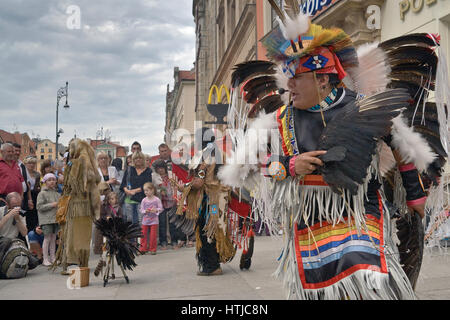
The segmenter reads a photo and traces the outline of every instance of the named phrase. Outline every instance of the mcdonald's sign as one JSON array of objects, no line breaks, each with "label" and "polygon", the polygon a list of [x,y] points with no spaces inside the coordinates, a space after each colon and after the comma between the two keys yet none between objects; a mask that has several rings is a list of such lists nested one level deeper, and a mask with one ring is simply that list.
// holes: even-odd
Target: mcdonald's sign
[{"label": "mcdonald's sign", "polygon": [[208,103],[209,104],[213,103],[212,102],[213,94],[215,90],[217,98],[218,99],[217,103],[220,104],[221,104],[222,100],[222,92],[224,89],[226,94],[228,105],[230,102],[230,94],[228,88],[224,85],[222,84],[219,89],[216,84],[212,86],[209,92]]},{"label": "mcdonald's sign", "polygon": [[[226,86],[222,84],[219,89],[218,85],[213,85],[210,89],[208,99],[207,109],[210,114],[217,118],[217,122],[206,122],[206,124],[226,124],[223,118],[227,115],[229,106],[231,100],[230,96],[230,92]],[[227,103],[222,103],[223,91],[225,91],[226,96],[227,100]],[[217,104],[212,103],[213,101],[213,95],[215,91],[217,99]]]}]

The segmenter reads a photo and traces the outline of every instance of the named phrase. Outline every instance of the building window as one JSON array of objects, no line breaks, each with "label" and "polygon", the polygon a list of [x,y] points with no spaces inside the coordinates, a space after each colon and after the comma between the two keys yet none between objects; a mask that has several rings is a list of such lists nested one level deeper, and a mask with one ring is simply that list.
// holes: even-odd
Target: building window
[{"label": "building window", "polygon": [[41,153],[44,153],[45,152],[44,148],[41,148]]},{"label": "building window", "polygon": [[45,143],[45,147],[48,147],[48,143]]},{"label": "building window", "polygon": [[52,153],[52,148],[49,148],[48,151],[50,153]]},{"label": "building window", "polygon": [[42,160],[44,160],[44,155],[41,155],[40,158]]},{"label": "building window", "polygon": [[48,155],[48,159],[51,160],[52,160],[52,155]]}]

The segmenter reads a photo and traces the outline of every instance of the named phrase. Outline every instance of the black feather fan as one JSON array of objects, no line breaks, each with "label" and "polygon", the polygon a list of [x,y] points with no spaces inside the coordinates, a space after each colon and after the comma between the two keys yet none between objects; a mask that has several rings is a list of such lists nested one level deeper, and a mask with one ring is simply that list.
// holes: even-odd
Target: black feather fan
[{"label": "black feather fan", "polygon": [[175,227],[182,231],[185,235],[189,237],[193,235],[195,231],[195,220],[191,219],[187,219],[184,214],[182,215],[176,215],[177,207],[178,206],[174,206],[173,208],[168,211],[168,214],[169,222],[175,225]]},{"label": "black feather fan", "polygon": [[414,45],[423,45],[431,47],[435,46],[435,42],[429,36],[429,34],[425,33],[414,33],[416,34],[411,34],[402,36],[388,40],[380,44],[380,45],[383,49],[388,50],[392,48],[401,46],[413,44]]},{"label": "black feather fan", "polygon": [[116,217],[109,219],[100,219],[94,222],[95,224],[102,234],[106,239],[106,251],[112,256],[116,256],[117,263],[125,269],[131,270],[138,265],[133,261],[140,253],[139,249],[137,246],[136,238],[142,237],[141,229],[139,224],[133,224],[130,222],[125,222],[122,218]]},{"label": "black feather fan", "polygon": [[435,103],[426,103],[423,109],[424,101],[428,100],[429,92],[435,89],[435,82],[438,60],[434,47],[437,45],[430,35],[426,33],[416,33],[395,38],[384,42],[379,45],[386,51],[392,71],[389,76],[392,81],[389,85],[389,88],[407,88],[411,96],[410,102],[403,114],[407,120],[408,125],[413,127],[415,132],[420,133],[427,141],[429,145],[439,157],[428,169],[428,174],[434,178],[441,175],[443,168],[444,161],[447,156],[440,140],[440,134],[437,109]]},{"label": "black feather fan", "polygon": [[256,60],[254,61],[250,61],[238,64],[234,67],[232,75],[232,87],[235,88],[243,83],[251,77],[255,77],[259,75],[268,75],[272,74],[272,75],[276,73],[276,66],[274,63],[267,61]]},{"label": "black feather fan", "polygon": [[398,116],[410,97],[406,89],[394,89],[373,95],[361,101],[350,104],[328,123],[319,140],[318,150],[327,150],[327,154],[321,157],[325,165],[319,169],[325,180],[335,192],[340,193],[340,189],[348,189],[354,196],[357,192],[358,186],[362,184],[367,175],[367,171],[372,161],[372,157],[375,153],[378,139],[388,134],[392,125],[392,119]]},{"label": "black feather fan", "polygon": [[252,106],[251,110],[249,111],[248,118],[252,118],[258,115],[258,114],[261,110],[265,110],[266,115],[267,114],[272,113],[285,104],[282,100],[280,95],[278,94],[274,94],[265,97]]},{"label": "black feather fan", "polygon": [[271,76],[262,76],[251,79],[247,82],[243,88],[243,91],[247,94],[245,94],[244,98],[247,103],[253,104],[259,100],[263,98],[269,94],[276,91],[278,88],[275,77]]}]

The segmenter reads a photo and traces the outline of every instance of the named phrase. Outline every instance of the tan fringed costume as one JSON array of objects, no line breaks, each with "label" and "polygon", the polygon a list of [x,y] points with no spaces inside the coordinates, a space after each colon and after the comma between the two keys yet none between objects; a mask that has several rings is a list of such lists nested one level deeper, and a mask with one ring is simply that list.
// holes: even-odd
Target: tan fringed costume
[{"label": "tan fringed costume", "polygon": [[59,219],[62,231],[61,238],[61,245],[58,251],[57,260],[57,264],[62,264],[64,273],[68,265],[77,265],[81,267],[88,267],[93,221],[99,218],[100,214],[100,194],[98,189],[98,185],[101,180],[96,164],[94,151],[90,145],[86,142],[75,138],[70,144],[69,149],[69,157],[68,164],[65,170],[64,179],[64,188],[62,201],[66,201],[66,210]]},{"label": "tan fringed costume", "polygon": [[[184,214],[186,219],[196,220],[196,249],[198,263],[200,268],[199,275],[203,275],[216,274],[221,271],[219,264],[229,262],[234,256],[236,251],[230,238],[227,221],[228,206],[231,199],[231,189],[221,184],[216,175],[216,163],[207,164],[204,162],[194,170],[195,174],[194,181],[186,185],[179,203],[177,214],[181,215]],[[202,183],[195,185],[195,179],[201,179]]]}]

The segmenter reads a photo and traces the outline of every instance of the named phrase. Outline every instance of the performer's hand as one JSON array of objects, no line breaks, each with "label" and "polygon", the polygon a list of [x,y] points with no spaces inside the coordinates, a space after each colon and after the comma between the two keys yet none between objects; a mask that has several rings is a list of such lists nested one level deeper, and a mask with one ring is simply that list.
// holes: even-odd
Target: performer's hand
[{"label": "performer's hand", "polygon": [[319,166],[323,166],[323,163],[317,156],[323,155],[327,153],[327,151],[310,151],[312,152],[307,152],[299,155],[295,160],[295,173],[298,175],[305,175],[310,174],[316,170],[318,165]]},{"label": "performer's hand", "polygon": [[408,206],[408,207],[412,212],[413,213],[414,211],[418,212],[421,218],[423,219],[425,216],[425,203],[421,204],[413,205]]}]

